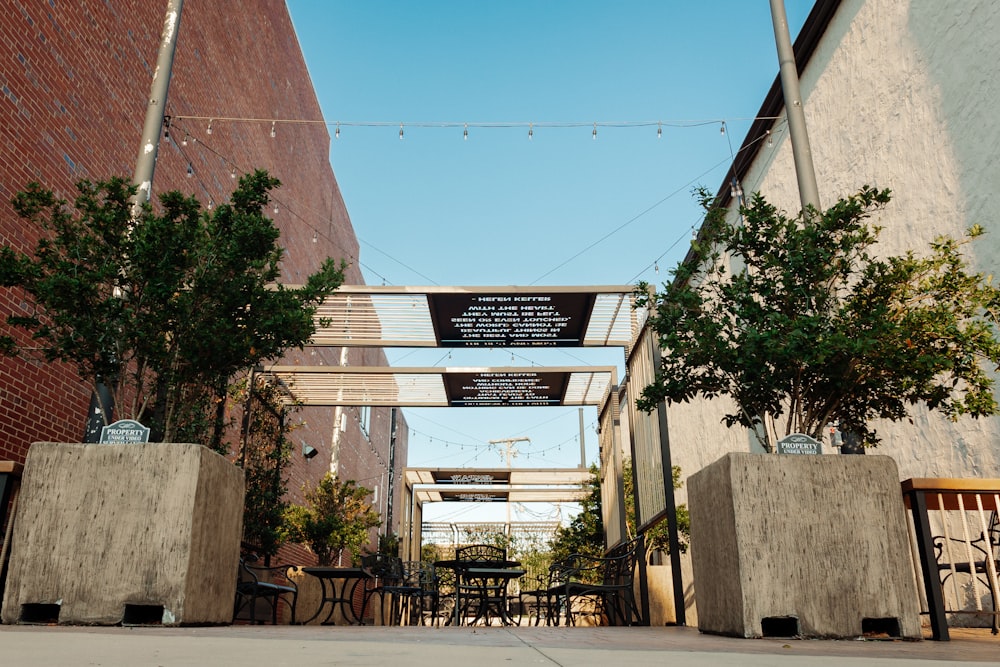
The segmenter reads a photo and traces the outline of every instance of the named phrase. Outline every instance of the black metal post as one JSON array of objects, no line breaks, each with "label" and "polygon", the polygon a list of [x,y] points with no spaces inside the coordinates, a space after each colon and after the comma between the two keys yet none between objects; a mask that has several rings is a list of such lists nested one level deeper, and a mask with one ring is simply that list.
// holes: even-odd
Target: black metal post
[{"label": "black metal post", "polygon": [[908,492],[916,536],[925,593],[928,605],[933,639],[939,641],[949,641],[950,639],[943,599],[943,593],[936,562],[933,555],[933,540],[929,524],[926,495],[917,489]]}]

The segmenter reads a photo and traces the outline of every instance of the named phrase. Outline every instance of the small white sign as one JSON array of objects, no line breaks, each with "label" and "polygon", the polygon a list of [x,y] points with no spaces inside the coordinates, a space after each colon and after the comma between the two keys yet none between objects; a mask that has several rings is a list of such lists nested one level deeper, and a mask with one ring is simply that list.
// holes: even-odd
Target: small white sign
[{"label": "small white sign", "polygon": [[150,429],[137,421],[125,419],[117,421],[102,428],[101,434],[99,442],[105,444],[132,444],[147,443],[149,435]]},{"label": "small white sign", "polygon": [[777,442],[777,453],[782,454],[811,454],[815,455],[822,454],[822,446],[820,442],[806,434],[797,433],[786,436]]}]

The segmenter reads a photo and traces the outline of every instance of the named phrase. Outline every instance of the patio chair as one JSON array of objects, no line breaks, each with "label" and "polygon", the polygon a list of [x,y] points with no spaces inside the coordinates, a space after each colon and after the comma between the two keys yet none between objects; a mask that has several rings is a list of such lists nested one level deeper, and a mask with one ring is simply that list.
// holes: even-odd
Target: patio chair
[{"label": "patio chair", "polygon": [[558,574],[565,579],[551,589],[550,602],[557,610],[560,604],[565,605],[565,612],[568,625],[575,625],[573,605],[581,599],[594,600],[596,614],[605,616],[610,625],[638,625],[643,623],[642,615],[635,600],[634,581],[639,559],[644,557],[645,553],[643,533],[632,539],[614,548],[605,557],[599,558],[576,553],[562,564],[563,571]]},{"label": "patio chair", "polygon": [[443,620],[445,626],[454,622],[456,598],[456,579],[455,570],[448,568],[437,568],[432,564],[428,564],[429,568],[424,571],[425,582],[423,586],[425,594],[425,603],[424,608],[425,624],[440,626]]},{"label": "patio chair", "polygon": [[[278,621],[278,608],[282,600],[290,609],[290,623],[295,625],[295,614],[298,590],[294,580],[288,577],[288,570],[295,566],[288,565],[269,567],[255,565],[256,557],[240,558],[233,615],[233,621],[248,620],[252,623],[263,623],[264,619],[258,619],[258,603],[262,602],[268,605],[270,609],[271,623],[276,625]],[[245,609],[249,616],[246,620],[238,618]]]},{"label": "patio chair", "polygon": [[[997,511],[993,511],[986,532],[980,532],[977,538],[967,541],[961,538],[952,537],[949,541],[958,543],[963,546],[953,546],[949,549],[948,544],[943,536],[934,537],[935,556],[939,572],[942,576],[942,588],[952,574],[962,574],[970,577],[975,576],[982,585],[989,591],[992,602],[992,634],[1000,634],[1000,610],[997,606],[1000,601],[1000,579],[997,575],[1000,571],[1000,518]],[[954,561],[948,558],[951,553]]]},{"label": "patio chair", "polygon": [[400,561],[396,579],[385,583],[381,588],[382,595],[390,595],[390,625],[399,625],[405,621],[409,624],[415,624],[416,619],[422,619],[425,594],[422,581],[423,565],[418,561]]},{"label": "patio chair", "polygon": [[[490,612],[506,608],[507,600],[507,580],[467,576],[465,570],[458,570],[456,584],[457,596],[456,603],[461,617],[472,615],[477,619],[482,619],[486,624],[490,624]],[[507,564],[506,551],[503,547],[486,544],[477,544],[456,548],[456,560],[466,564],[466,570],[469,566],[498,567]]]},{"label": "patio chair", "polygon": [[361,556],[361,568],[367,573],[372,583],[365,587],[362,604],[360,618],[363,625],[370,601],[374,595],[379,594],[383,600],[388,591],[385,589],[398,586],[402,579],[402,560],[398,557],[380,553]]}]

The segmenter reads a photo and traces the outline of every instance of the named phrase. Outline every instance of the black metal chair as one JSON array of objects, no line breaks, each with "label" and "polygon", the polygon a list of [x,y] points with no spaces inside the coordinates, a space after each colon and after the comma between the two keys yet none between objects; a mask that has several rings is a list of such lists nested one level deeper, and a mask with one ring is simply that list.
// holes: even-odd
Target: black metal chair
[{"label": "black metal chair", "polygon": [[993,511],[986,532],[980,532],[977,538],[968,541],[953,537],[949,541],[964,545],[957,548],[961,557],[971,553],[971,558],[949,560],[949,553],[953,553],[942,535],[934,538],[935,556],[943,587],[949,578],[955,574],[962,574],[970,577],[975,576],[990,593],[993,608],[992,615],[992,634],[1000,634],[1000,610],[997,606],[1000,601],[1000,541],[1000,513]]},{"label": "black metal chair", "polygon": [[640,558],[645,557],[644,536],[640,534],[633,539],[619,545],[600,558],[576,554],[560,565],[558,576],[564,580],[552,587],[549,599],[550,611],[564,607],[568,626],[575,624],[573,604],[582,599],[594,600],[596,614],[605,616],[610,625],[641,625],[644,621],[636,601],[634,591],[635,574]]},{"label": "black metal chair", "polygon": [[[286,565],[271,567],[265,567],[250,564],[254,559],[240,557],[233,616],[233,621],[248,620],[252,623],[263,623],[264,619],[257,619],[258,601],[269,605],[272,624],[277,624],[279,604],[283,601],[289,607],[291,624],[295,624],[295,614],[298,590],[296,584],[288,575],[288,570],[295,566]],[[245,609],[248,613],[248,619],[239,619],[240,615]],[[280,579],[282,583],[276,582],[272,579]]]},{"label": "black metal chair", "polygon": [[477,620],[482,619],[486,624],[490,624],[490,611],[495,610],[506,609],[507,599],[507,580],[469,576],[467,567],[504,567],[508,562],[505,548],[487,544],[477,544],[456,548],[456,561],[463,563],[466,567],[457,571],[456,590],[456,603],[462,618],[472,615]]},{"label": "black metal chair", "polygon": [[400,561],[395,580],[384,584],[381,588],[382,595],[390,595],[390,625],[398,625],[405,621],[414,625],[419,618],[422,622],[425,593],[422,580],[423,564],[418,561]]},{"label": "black metal chair", "polygon": [[402,561],[399,557],[378,553],[361,556],[361,567],[369,576],[371,583],[366,586],[363,597],[360,619],[363,624],[370,601],[374,595],[379,594],[383,600],[388,588],[398,586],[402,578]]}]

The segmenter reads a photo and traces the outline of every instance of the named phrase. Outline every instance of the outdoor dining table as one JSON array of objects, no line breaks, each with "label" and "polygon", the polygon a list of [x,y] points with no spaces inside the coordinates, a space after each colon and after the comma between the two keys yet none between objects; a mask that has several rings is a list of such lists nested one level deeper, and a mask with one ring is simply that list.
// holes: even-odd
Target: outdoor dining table
[{"label": "outdoor dining table", "polygon": [[[505,601],[495,605],[496,600],[491,601],[490,594],[491,589],[502,588],[505,594],[510,581],[519,578],[525,574],[525,570],[520,569],[521,562],[512,560],[462,560],[453,559],[434,562],[436,568],[452,569],[456,573],[454,616],[453,622],[456,626],[460,625],[464,610],[460,604],[459,588],[464,585],[474,590],[479,602],[477,613],[471,624],[475,624],[492,609],[504,625],[511,625],[512,621],[507,612]],[[492,582],[503,581],[502,586]]]},{"label": "outdoor dining table", "polygon": [[[311,617],[302,623],[307,624],[318,618],[327,604],[331,607],[321,625],[335,624],[331,620],[339,604],[344,619],[350,624],[362,624],[362,620],[355,613],[353,607],[353,599],[358,585],[363,585],[371,576],[365,569],[354,567],[303,567],[303,572],[316,578],[320,581],[322,593],[320,601],[316,611]],[[338,580],[340,585],[338,592]]]}]

